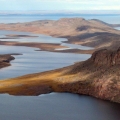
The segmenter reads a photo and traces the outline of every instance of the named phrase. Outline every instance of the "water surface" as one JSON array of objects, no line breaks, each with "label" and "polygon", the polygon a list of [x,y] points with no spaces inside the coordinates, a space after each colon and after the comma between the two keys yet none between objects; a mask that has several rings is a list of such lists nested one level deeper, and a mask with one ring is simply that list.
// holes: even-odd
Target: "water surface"
[{"label": "water surface", "polygon": [[120,104],[113,103],[106,101],[96,99],[91,97],[80,95],[65,93],[50,93],[52,94],[43,95],[36,97],[29,97],[17,96],[19,97],[14,96],[4,95],[0,95],[0,120],[45,120],[119,120],[120,116]]},{"label": "water surface", "polygon": [[15,55],[15,60],[11,61],[11,66],[1,69],[0,70],[0,79],[12,78],[15,77],[27,74],[33,73],[46,71],[59,68],[73,64],[75,62],[82,61],[87,59],[92,55],[84,54],[85,55],[80,54],[62,53],[51,52],[41,51],[34,51],[38,49],[29,47],[11,46],[6,46],[0,45],[0,54],[16,53],[20,53],[24,55]]},{"label": "water surface", "polygon": [[[50,93],[52,94],[43,95],[36,97],[10,96],[5,94],[1,95],[0,96],[0,120],[119,120],[120,116],[120,104],[99,100],[92,97],[85,96],[66,93]],[[0,70],[0,79],[8,78],[17,76],[29,73],[44,71],[51,69],[53,69],[72,64],[77,61],[80,61],[85,60],[91,56],[89,55],[80,55],[76,54],[60,53],[56,53],[41,51],[33,51],[38,49],[37,48],[9,46],[0,46],[0,54],[11,53],[21,53],[24,55],[15,56],[15,60],[11,62],[12,66],[5,68]],[[0,23],[5,22],[3,23],[18,22],[24,22],[43,19],[58,19],[62,17],[66,17],[66,15],[64,16],[60,16],[55,15],[57,16],[25,16],[27,17],[19,16],[0,16]],[[119,23],[120,17],[119,15],[95,16],[90,15],[84,16],[80,15],[79,17],[83,17],[89,19],[99,19],[109,23]],[[39,37],[36,37],[36,42],[41,41],[46,42],[47,38],[40,40]],[[3,33],[0,32],[0,37],[5,37],[5,31],[3,31]],[[21,39],[23,43],[23,41],[28,41],[28,38],[24,38],[24,39],[19,38],[19,42]],[[70,45],[70,47],[77,48],[75,47],[80,48],[80,46],[74,46]],[[59,42],[59,43],[63,44],[61,39],[60,41]],[[30,38],[29,41],[33,40],[33,38]],[[56,41],[55,38],[53,43],[57,42]],[[78,15],[74,15],[75,18],[77,16],[78,18]],[[50,39],[48,36],[48,42],[50,42],[49,39]],[[13,30],[12,32],[8,34],[13,34]],[[26,34],[24,33],[18,33],[21,34]],[[73,16],[67,16],[69,17],[73,17]],[[51,38],[51,42],[52,40],[54,38]]]},{"label": "water surface", "polygon": [[[70,65],[75,63],[73,62],[83,61],[89,58],[92,55],[84,54],[79,54],[65,53],[61,53],[42,51],[34,51],[36,50],[40,50],[37,48],[28,47],[16,46],[12,46],[0,45],[0,54],[4,54],[19,53],[23,55],[18,55],[13,57],[15,57],[15,60],[11,61],[11,66],[1,69],[0,70],[0,79],[4,79],[11,78],[33,73],[46,71],[64,67]],[[24,38],[6,39],[0,39],[3,41],[7,41],[28,42],[36,42],[41,43],[42,40],[45,43],[60,43],[61,45],[69,47],[71,49],[77,48],[78,49],[92,49],[89,47],[85,47],[80,45],[76,45],[72,44],[62,43],[63,41],[67,41],[67,39],[63,38],[54,38],[49,36],[41,35],[37,34],[38,37],[30,38]],[[0,37],[12,34],[17,35],[27,35],[36,36],[36,34],[29,33],[23,32],[5,31],[0,31]]]},{"label": "water surface", "polygon": [[64,14],[46,14],[30,15],[0,15],[0,23],[12,23],[23,22],[27,22],[39,20],[57,20],[61,18],[71,18],[78,17],[88,19],[98,19],[108,23],[116,24],[120,24],[120,15],[118,14],[75,14],[77,13],[71,14],[66,14],[62,13]]}]

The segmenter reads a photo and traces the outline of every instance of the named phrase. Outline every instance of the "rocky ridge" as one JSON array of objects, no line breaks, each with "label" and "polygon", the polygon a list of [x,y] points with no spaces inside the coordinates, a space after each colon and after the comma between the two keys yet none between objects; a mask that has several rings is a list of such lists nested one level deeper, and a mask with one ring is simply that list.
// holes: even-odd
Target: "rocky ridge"
[{"label": "rocky ridge", "polygon": [[55,70],[39,73],[33,74],[11,79],[0,81],[1,86],[0,87],[0,93],[8,93],[14,95],[38,95],[53,92],[67,92],[81,94],[90,95],[102,99],[120,103],[120,46],[119,48],[120,41],[120,31],[116,30],[111,27],[114,25],[107,24],[103,22],[96,20],[87,20],[80,18],[65,18],[55,21],[50,20],[42,21],[37,21],[25,23],[7,24],[0,24],[0,29],[11,30],[24,31],[45,34],[50,35],[58,37],[63,37],[68,38],[69,43],[79,44],[88,46],[95,47],[95,49],[99,49],[104,48],[93,53],[90,59],[82,62],[79,62],[71,66]]},{"label": "rocky ridge", "polygon": [[[78,80],[71,83],[60,85],[61,89],[63,89],[63,91],[75,93],[82,94],[91,95],[95,97],[120,103],[120,65],[120,47],[118,50],[112,51],[105,49],[97,51],[92,54],[91,58],[86,61],[82,62],[83,63],[78,63],[71,68],[72,69],[65,74],[74,74],[78,77],[79,76]],[[89,76],[82,79],[81,72],[83,76]]]},{"label": "rocky ridge", "polygon": [[[68,39],[67,43],[77,44],[85,46],[93,47],[95,48],[92,52],[93,52],[96,50],[102,49],[104,48],[115,49],[119,47],[118,45],[120,44],[120,31],[113,28],[114,26],[118,26],[120,25],[115,25],[109,24],[99,20],[94,19],[88,20],[83,19],[85,18],[61,18],[63,19],[55,20],[42,20],[30,22],[22,23],[3,24],[0,24],[0,30],[5,30],[22,31],[36,33],[49,35],[52,36],[66,38]],[[81,51],[82,50],[77,50],[77,53],[91,53],[91,51],[87,50]],[[67,51],[61,51],[64,52],[72,52],[69,50],[65,50]],[[1,44],[3,44],[2,41]],[[36,46],[35,44],[34,46]],[[74,50],[73,52],[75,52]]]},{"label": "rocky ridge", "polygon": [[91,60],[95,63],[93,64],[102,65],[112,66],[115,65],[120,65],[120,48],[116,49],[118,50],[113,51],[105,49],[94,52],[91,58]]},{"label": "rocky ridge", "polygon": [[85,61],[76,63],[73,65],[63,68],[55,70],[39,73],[24,76],[12,79],[0,81],[0,84],[2,84],[2,86],[0,86],[0,93],[8,93],[14,95],[38,95],[53,92],[67,92],[81,94],[93,96],[102,99],[120,103],[120,52],[120,48],[114,51],[104,49],[102,50],[97,51],[92,54],[91,58]]}]

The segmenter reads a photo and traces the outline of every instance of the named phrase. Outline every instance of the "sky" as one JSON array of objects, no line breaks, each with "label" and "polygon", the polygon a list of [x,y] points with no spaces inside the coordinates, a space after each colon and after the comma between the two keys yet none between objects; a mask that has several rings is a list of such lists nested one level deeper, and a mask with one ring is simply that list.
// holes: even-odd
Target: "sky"
[{"label": "sky", "polygon": [[52,11],[69,10],[74,10],[72,11],[79,10],[120,10],[120,0],[0,0],[0,12],[2,9],[2,11],[6,10],[10,11],[8,10],[24,10],[22,11],[31,10],[43,10]]}]

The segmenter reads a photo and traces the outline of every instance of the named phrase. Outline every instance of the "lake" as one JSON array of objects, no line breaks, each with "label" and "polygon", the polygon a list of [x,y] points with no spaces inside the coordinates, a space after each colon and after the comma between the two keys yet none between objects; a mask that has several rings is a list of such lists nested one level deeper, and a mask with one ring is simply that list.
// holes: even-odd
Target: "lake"
[{"label": "lake", "polygon": [[[114,103],[107,101],[100,100],[89,96],[80,95],[67,93],[53,93],[44,95],[36,96],[28,96],[30,97],[22,96],[12,96],[5,94],[1,94],[0,97],[0,120],[119,120],[120,116],[120,104]],[[11,53],[20,53],[24,54],[22,55],[15,56],[16,59],[11,62],[12,66],[4,68],[0,70],[0,79],[2,79],[14,77],[30,73],[39,72],[58,68],[66,66],[72,64],[74,64],[74,62],[81,61],[88,59],[91,55],[85,55],[66,53],[57,53],[42,51],[34,51],[39,49],[35,48],[18,46],[0,46],[0,54]],[[16,22],[21,22],[37,20],[42,19],[58,19],[62,17],[60,15],[56,16],[4,16],[0,16],[0,23],[5,22],[3,23]],[[37,35],[39,36],[35,39],[37,43],[42,41],[48,43],[55,43],[56,39],[61,45],[65,45],[70,47],[71,48],[90,49],[90,48],[69,44],[62,43],[62,41],[66,41],[66,39],[62,39],[61,37],[60,39],[49,37],[51,36]],[[88,19],[95,18],[102,20],[109,23],[119,23],[120,17],[119,15],[97,16],[87,15],[89,16],[80,16]],[[0,37],[5,37],[6,34],[31,34],[29,33],[17,33],[13,31],[0,31]],[[32,39],[30,38],[25,38],[23,39],[13,39],[13,40],[20,41],[32,41]],[[67,16],[67,15],[63,17],[78,17],[78,15],[74,16]],[[9,41],[12,41],[10,38]]]},{"label": "lake", "polygon": [[[28,47],[18,46],[10,46],[0,45],[0,54],[4,54],[19,53],[23,55],[15,55],[15,60],[11,61],[11,63],[12,65],[3,69],[0,69],[0,79],[4,79],[11,78],[33,73],[46,71],[55,69],[67,66],[79,61],[83,61],[89,58],[92,55],[87,54],[81,55],[83,54],[64,53],[60,53],[43,51],[34,51],[36,50],[40,50],[37,48]],[[92,48],[83,46],[79,45],[76,45],[72,44],[62,43],[62,41],[67,41],[67,39],[63,38],[55,38],[48,36],[35,34],[23,32],[7,31],[0,31],[0,38],[10,34],[23,35],[30,35],[34,36],[37,35],[38,37],[31,38],[27,38],[5,39],[0,39],[0,40],[7,41],[27,42],[33,42],[56,43],[60,43],[61,45],[69,47],[71,49],[77,48],[80,49],[90,49]]]},{"label": "lake", "polygon": [[35,97],[14,96],[10,96],[5,94],[4,95],[0,95],[0,120],[119,120],[120,116],[120,104],[113,103],[106,101],[100,100],[92,97],[80,95],[73,94],[67,93],[50,93],[52,94],[43,95]]}]

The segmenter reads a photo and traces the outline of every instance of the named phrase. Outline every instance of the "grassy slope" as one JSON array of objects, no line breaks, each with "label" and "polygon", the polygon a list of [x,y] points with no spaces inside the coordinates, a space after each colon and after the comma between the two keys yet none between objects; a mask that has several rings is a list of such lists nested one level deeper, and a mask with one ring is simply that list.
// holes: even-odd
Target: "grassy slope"
[{"label": "grassy slope", "polygon": [[91,95],[95,97],[116,102],[120,102],[120,80],[119,76],[120,74],[120,70],[119,72],[120,65],[108,66],[103,65],[99,66],[95,64],[94,63],[94,62],[89,59],[88,61],[77,63],[74,65],[67,67],[55,70],[45,72],[22,76],[17,78],[0,81],[0,93],[8,93],[14,95],[36,95],[48,93],[53,92],[68,92],[82,94]]}]

